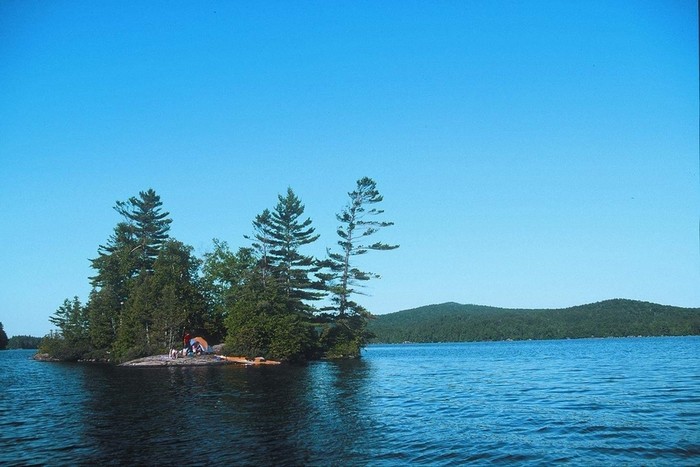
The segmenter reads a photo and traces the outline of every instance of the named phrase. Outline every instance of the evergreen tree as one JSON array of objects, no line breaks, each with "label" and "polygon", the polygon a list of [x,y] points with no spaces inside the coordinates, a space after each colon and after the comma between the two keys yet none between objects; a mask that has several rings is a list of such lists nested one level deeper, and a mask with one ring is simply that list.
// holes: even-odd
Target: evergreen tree
[{"label": "evergreen tree", "polygon": [[138,271],[138,264],[135,252],[138,248],[138,239],[136,238],[134,226],[126,222],[119,222],[105,245],[99,245],[98,250],[98,257],[91,260],[92,267],[96,272],[95,276],[90,277],[92,287],[98,289],[106,287],[110,287],[121,303],[128,297],[128,289],[131,281]]},{"label": "evergreen tree", "polygon": [[43,338],[40,344],[40,350],[60,360],[72,361],[86,358],[94,348],[90,345],[88,316],[85,308],[76,295],[72,301],[67,299],[62,304],[50,318],[51,323],[55,325],[58,330]]},{"label": "evergreen tree", "polygon": [[73,342],[88,338],[88,323],[85,306],[84,308],[76,295],[72,300],[65,299],[63,303],[49,319],[51,323],[57,327],[61,335],[67,340]]},{"label": "evergreen tree", "polygon": [[[153,281],[152,286],[156,291],[156,302],[151,319],[154,334],[157,338],[156,345],[163,350],[173,348],[175,343],[179,343],[181,335],[186,327],[201,329],[207,328],[209,324],[205,312],[205,298],[201,291],[201,287],[199,283],[199,270],[202,262],[192,255],[192,247],[175,240],[169,240],[162,247],[154,264]],[[223,332],[223,326],[219,329],[210,329],[210,336],[214,335],[218,340]]]},{"label": "evergreen tree", "polygon": [[168,233],[172,221],[168,212],[162,212],[162,202],[154,190],[150,189],[126,201],[117,201],[114,208],[122,217],[105,245],[100,245],[97,258],[91,260],[96,275],[90,278],[93,287],[87,313],[90,323],[90,336],[94,346],[99,349],[111,349],[117,357],[131,356],[145,352],[154,347],[160,339],[151,340],[153,320],[158,304],[159,292],[152,278],[155,263],[159,253],[169,238]]},{"label": "evergreen tree", "polygon": [[301,314],[289,312],[286,292],[279,281],[269,281],[263,286],[263,275],[259,273],[259,262],[240,286],[236,287],[236,298],[231,304],[225,321],[228,332],[226,340],[227,352],[252,357],[261,356],[276,360],[291,361],[308,359],[315,353],[316,341],[313,329]]},{"label": "evergreen tree", "polygon": [[277,204],[269,219],[269,225],[265,225],[265,234],[269,236],[269,247],[268,255],[270,268],[282,289],[289,310],[298,313],[308,312],[310,308],[306,302],[320,299],[323,295],[320,283],[312,281],[308,276],[318,271],[317,261],[311,256],[302,255],[299,250],[304,246],[314,242],[319,238],[314,229],[310,218],[301,221],[305,207],[294,193],[292,189],[288,188],[286,197],[279,195]]},{"label": "evergreen tree", "polygon": [[[253,223],[253,238],[252,248],[258,258],[257,269],[260,275],[262,288],[266,286],[272,275],[270,263],[270,252],[274,242],[273,237],[272,214],[269,209],[265,209],[261,214],[257,215]],[[244,237],[248,239],[252,239],[249,235]]]},{"label": "evergreen tree", "polygon": [[115,290],[111,284],[106,284],[100,289],[93,288],[90,294],[87,306],[90,340],[95,349],[106,351],[110,349],[116,338],[124,302],[128,297],[128,293],[121,294]]},{"label": "evergreen tree", "polygon": [[138,251],[137,262],[140,271],[150,271],[162,246],[168,239],[168,234],[172,220],[168,217],[170,212],[161,212],[162,202],[153,189],[139,192],[139,197],[132,197],[126,202],[118,201],[115,208],[131,225],[137,243],[132,252]]},{"label": "evergreen tree", "polygon": [[3,325],[0,321],[0,350],[5,350],[7,347],[9,339],[8,339],[7,335],[4,330]]},{"label": "evergreen tree", "polygon": [[112,350],[116,360],[127,360],[148,355],[156,347],[151,344],[152,318],[157,301],[157,291],[153,283],[152,274],[145,272],[135,278],[129,292],[128,299],[123,305],[119,319],[116,337]]},{"label": "evergreen tree", "polygon": [[202,290],[207,303],[206,312],[206,320],[209,324],[207,330],[215,340],[223,340],[225,336],[225,320],[228,315],[229,311],[241,294],[241,289],[250,279],[259,262],[256,258],[252,249],[248,248],[241,248],[235,253],[231,252],[226,242],[214,239],[214,251],[205,254],[202,269],[203,274],[202,281]]},{"label": "evergreen tree", "polygon": [[133,282],[128,300],[125,304],[114,348],[117,359],[127,359],[154,353],[164,352],[180,344],[180,338],[185,328],[203,329],[208,327],[205,311],[205,299],[199,283],[199,269],[201,262],[192,255],[192,248],[176,240],[171,239],[162,245],[151,271],[142,272]]},{"label": "evergreen tree", "polygon": [[394,223],[377,220],[385,211],[372,207],[383,200],[376,186],[376,182],[370,178],[364,177],[357,181],[356,189],[348,194],[350,199],[347,205],[336,217],[340,224],[338,231],[340,252],[328,251],[328,258],[323,264],[329,272],[319,275],[327,282],[333,305],[323,310],[335,312],[336,327],[328,328],[323,337],[325,347],[337,349],[330,354],[357,355],[369,336],[366,332],[367,319],[371,316],[367,310],[352,299],[353,295],[362,294],[361,289],[363,283],[373,278],[379,278],[379,275],[361,270],[354,265],[354,258],[365,254],[370,251],[384,251],[398,248],[398,246],[380,242],[369,243],[367,238]]},{"label": "evergreen tree", "polygon": [[286,196],[278,195],[278,202],[273,211],[266,210],[255,218],[253,225],[252,248],[246,251],[247,257],[255,259],[245,270],[235,276],[237,284],[228,290],[234,290],[233,299],[227,301],[228,311],[225,323],[228,331],[226,342],[229,352],[286,360],[308,359],[316,350],[316,339],[314,330],[309,320],[311,307],[308,302],[322,297],[321,282],[312,280],[309,276],[318,271],[317,261],[311,256],[301,254],[300,249],[318,239],[310,218],[303,220],[304,206],[292,190],[288,188]]}]

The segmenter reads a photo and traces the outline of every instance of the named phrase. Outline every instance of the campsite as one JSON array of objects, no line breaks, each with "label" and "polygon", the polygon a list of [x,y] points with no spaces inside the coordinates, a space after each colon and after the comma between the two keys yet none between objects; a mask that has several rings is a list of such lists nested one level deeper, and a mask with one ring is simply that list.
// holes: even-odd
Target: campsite
[{"label": "campsite", "polygon": [[190,346],[180,351],[172,350],[170,354],[156,355],[144,357],[122,363],[120,366],[127,367],[152,367],[175,366],[201,366],[224,365],[230,364],[248,366],[271,365],[279,365],[281,362],[258,357],[252,359],[242,356],[226,356],[221,354],[223,346],[221,345],[210,346],[206,340],[202,336],[197,336],[189,340]]}]

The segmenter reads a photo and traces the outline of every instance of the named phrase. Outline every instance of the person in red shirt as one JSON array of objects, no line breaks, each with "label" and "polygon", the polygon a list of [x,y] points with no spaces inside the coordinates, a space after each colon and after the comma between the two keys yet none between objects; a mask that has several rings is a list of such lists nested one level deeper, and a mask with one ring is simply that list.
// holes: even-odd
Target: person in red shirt
[{"label": "person in red shirt", "polygon": [[189,332],[190,331],[186,331],[184,335],[183,342],[184,348],[188,350],[188,351],[191,350],[190,339],[191,341],[191,336]]}]

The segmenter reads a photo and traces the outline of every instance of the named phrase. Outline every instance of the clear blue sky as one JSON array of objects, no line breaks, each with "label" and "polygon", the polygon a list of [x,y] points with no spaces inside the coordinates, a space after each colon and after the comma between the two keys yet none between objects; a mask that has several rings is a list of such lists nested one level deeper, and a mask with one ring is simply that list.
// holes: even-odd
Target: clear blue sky
[{"label": "clear blue sky", "polygon": [[335,242],[335,218],[358,177],[372,176],[384,195],[387,218],[397,223],[377,239],[402,244],[399,250],[367,256],[361,265],[382,275],[361,302],[377,314],[448,301],[520,308],[558,308],[620,297],[681,306],[700,306],[698,111],[698,14],[695,0],[619,1],[337,1],[299,2],[58,1],[0,1],[0,319],[9,335],[44,335],[51,327],[48,319],[66,297],[89,295],[90,262],[120,219],[111,207],[144,189],[155,188],[173,219],[171,234],[203,255],[217,237],[235,247],[246,246],[252,219],[290,185],[300,197],[322,238],[309,253],[320,254]]}]

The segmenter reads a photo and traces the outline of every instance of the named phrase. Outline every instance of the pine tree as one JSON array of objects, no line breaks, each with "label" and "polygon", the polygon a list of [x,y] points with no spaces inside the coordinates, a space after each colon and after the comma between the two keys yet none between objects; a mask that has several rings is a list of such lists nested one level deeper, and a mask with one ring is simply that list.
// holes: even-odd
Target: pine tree
[{"label": "pine tree", "polygon": [[132,354],[134,349],[142,347],[140,352],[147,350],[151,337],[152,316],[158,294],[154,292],[151,277],[156,259],[165,242],[169,239],[168,233],[171,222],[168,212],[162,212],[162,202],[154,190],[150,189],[124,201],[117,201],[114,208],[122,217],[105,245],[99,245],[97,258],[91,260],[95,275],[90,278],[93,287],[87,313],[90,323],[90,335],[94,346],[99,349],[113,349],[117,355],[126,355],[128,348]]},{"label": "pine tree", "polygon": [[253,239],[252,247],[258,258],[257,271],[260,275],[261,283],[262,287],[266,287],[272,275],[270,263],[270,254],[273,244],[273,237],[272,214],[269,209],[265,209],[261,214],[257,215],[253,222],[253,236],[244,236],[248,239]]},{"label": "pine tree", "polygon": [[57,327],[64,338],[69,341],[76,341],[88,338],[88,323],[85,306],[84,308],[76,295],[72,300],[65,299],[63,303],[49,319],[51,323]]},{"label": "pine tree", "polygon": [[[285,360],[308,359],[316,350],[316,336],[309,319],[312,308],[308,302],[322,298],[322,282],[311,280],[310,275],[318,271],[317,261],[311,256],[301,254],[300,249],[318,239],[309,217],[303,220],[304,206],[292,190],[288,188],[286,196],[279,195],[277,204],[272,211],[266,210],[255,218],[253,225],[252,248],[247,250],[249,259],[254,254],[254,260],[245,271],[230,274],[234,269],[228,268],[230,277],[236,278],[235,282],[228,279],[230,290],[235,289],[234,299],[227,301],[227,316],[225,321],[228,332],[226,344],[229,351],[255,356],[261,355],[266,357]],[[238,260],[228,264],[243,264]]]},{"label": "pine tree", "polygon": [[93,349],[90,343],[89,326],[87,311],[76,295],[72,301],[67,299],[62,304],[50,318],[51,323],[57,327],[58,331],[50,333],[41,340],[40,350],[60,360],[71,361],[85,358]]},{"label": "pine tree", "polygon": [[286,196],[279,195],[277,204],[269,219],[269,224],[265,226],[265,234],[270,236],[268,240],[269,247],[268,254],[269,266],[282,289],[287,301],[289,310],[296,312],[308,312],[310,307],[306,302],[320,299],[323,295],[320,284],[310,279],[309,275],[318,271],[317,261],[311,256],[304,255],[299,252],[301,248],[316,241],[319,237],[315,232],[310,218],[301,221],[305,207],[289,187]]},{"label": "pine tree", "polygon": [[132,197],[126,202],[117,202],[115,208],[133,227],[133,234],[137,243],[132,252],[138,251],[138,266],[141,271],[150,271],[162,246],[168,239],[168,234],[172,220],[168,217],[170,212],[161,212],[162,201],[152,188],[139,193],[139,197]]},{"label": "pine tree", "polygon": [[149,323],[152,328],[153,344],[161,349],[170,349],[179,341],[184,328],[201,328],[207,326],[204,317],[205,301],[200,289],[198,273],[201,262],[192,255],[192,248],[176,240],[170,240],[163,245],[155,262],[151,286],[155,292],[155,303]]},{"label": "pine tree", "polygon": [[383,228],[390,226],[394,223],[376,220],[385,212],[372,206],[380,203],[383,199],[376,187],[376,182],[366,176],[357,181],[356,189],[348,194],[350,201],[336,217],[340,224],[337,230],[340,249],[339,253],[328,250],[328,259],[322,263],[329,272],[318,275],[327,282],[333,305],[323,310],[336,312],[335,319],[336,327],[330,328],[324,337],[326,347],[337,347],[331,353],[347,355],[359,355],[359,351],[369,337],[366,333],[366,323],[371,314],[363,307],[352,299],[353,295],[362,295],[363,283],[373,278],[380,278],[378,274],[360,270],[354,263],[355,257],[363,255],[370,251],[385,251],[395,249],[399,246],[380,242],[368,243],[368,238]]},{"label": "pine tree", "polygon": [[109,283],[98,289],[95,288],[91,291],[87,305],[87,311],[89,326],[90,341],[95,348],[106,351],[110,349],[116,338],[117,332],[121,317],[121,311],[123,304],[128,296],[117,293]]},{"label": "pine tree", "polygon": [[117,303],[123,303],[128,297],[130,282],[138,273],[138,266],[137,259],[134,253],[138,247],[138,242],[132,225],[126,222],[119,222],[115,228],[107,243],[98,247],[98,257],[91,260],[92,267],[96,272],[95,276],[89,278],[94,289],[100,289],[109,288]]}]

